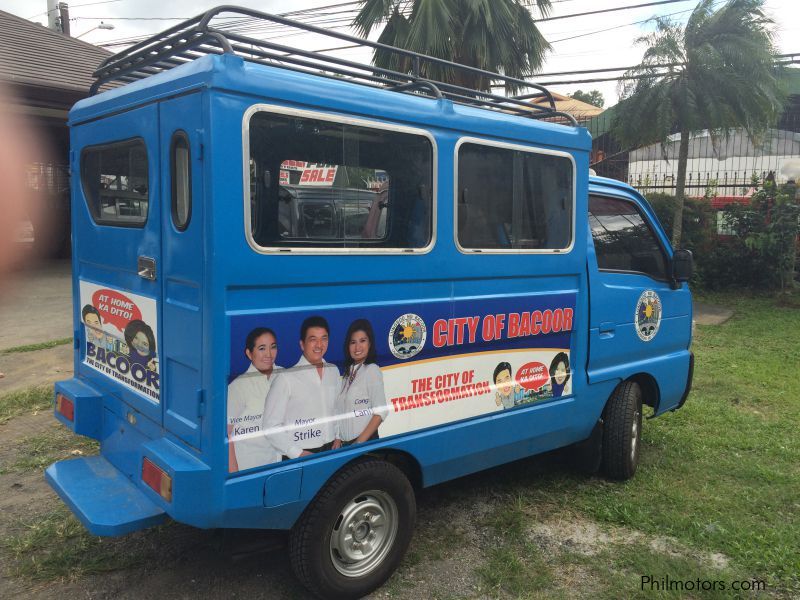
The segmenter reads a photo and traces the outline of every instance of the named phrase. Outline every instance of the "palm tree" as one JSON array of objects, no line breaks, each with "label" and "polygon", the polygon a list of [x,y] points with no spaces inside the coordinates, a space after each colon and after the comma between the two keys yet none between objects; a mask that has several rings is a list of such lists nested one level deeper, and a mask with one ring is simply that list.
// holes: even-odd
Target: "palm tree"
[{"label": "palm tree", "polygon": [[646,48],[641,64],[625,73],[621,86],[621,98],[612,125],[616,137],[628,147],[667,141],[669,134],[680,133],[672,244],[676,247],[680,244],[689,142],[692,133],[707,130],[716,135],[727,133],[731,128],[744,128],[751,139],[775,122],[785,98],[780,85],[770,27],[774,22],[763,13],[763,0],[730,0],[714,11],[715,0],[701,0],[692,13],[685,27],[664,18],[657,18],[655,31],[638,39]]},{"label": "palm tree", "polygon": [[[382,43],[493,72],[501,72],[507,76],[522,79],[542,66],[544,55],[551,47],[538,30],[528,8],[534,4],[545,17],[551,8],[551,0],[361,0],[362,7],[353,22],[354,29],[366,37],[379,23],[387,22],[378,40]],[[426,63],[422,67],[423,77],[483,91],[489,91],[491,82],[487,77]],[[376,66],[406,73],[411,71],[410,60],[377,49],[372,60]],[[509,91],[517,91],[513,86],[508,86]]]}]

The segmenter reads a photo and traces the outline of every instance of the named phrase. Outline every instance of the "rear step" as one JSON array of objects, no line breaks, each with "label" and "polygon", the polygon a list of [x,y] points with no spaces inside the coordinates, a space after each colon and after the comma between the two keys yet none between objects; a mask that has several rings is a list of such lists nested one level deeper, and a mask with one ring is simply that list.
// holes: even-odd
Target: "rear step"
[{"label": "rear step", "polygon": [[92,456],[56,462],[45,471],[45,479],[92,534],[102,536],[118,536],[159,524],[166,519],[166,513],[151,500],[129,479],[102,456]]}]

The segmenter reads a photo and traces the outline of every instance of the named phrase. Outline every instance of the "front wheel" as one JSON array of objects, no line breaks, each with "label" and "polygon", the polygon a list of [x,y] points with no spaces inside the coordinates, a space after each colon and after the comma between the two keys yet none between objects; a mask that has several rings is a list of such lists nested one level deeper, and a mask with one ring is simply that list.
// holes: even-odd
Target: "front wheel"
[{"label": "front wheel", "polygon": [[298,578],[308,589],[321,598],[359,598],[379,587],[388,579],[399,564],[410,542],[416,515],[416,507],[412,486],[402,471],[386,461],[369,458],[346,467],[331,479],[307,508],[290,534],[289,545],[292,566]]},{"label": "front wheel", "polygon": [[638,467],[641,438],[642,420],[642,395],[640,386],[634,381],[624,381],[613,391],[604,411],[604,419],[602,453],[602,468],[605,474],[612,479],[625,480],[632,478]]}]

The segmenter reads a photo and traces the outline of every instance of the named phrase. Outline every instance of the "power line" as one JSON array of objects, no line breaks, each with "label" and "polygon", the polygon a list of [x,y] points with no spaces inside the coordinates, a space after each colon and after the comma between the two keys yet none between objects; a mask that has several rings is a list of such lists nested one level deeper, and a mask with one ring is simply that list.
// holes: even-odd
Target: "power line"
[{"label": "power line", "polygon": [[562,19],[578,17],[605,13],[646,7],[651,6],[667,4],[679,2],[686,2],[691,0],[661,0],[659,1],[633,5],[629,5],[605,9],[570,14],[533,20],[536,22],[541,22],[552,21]]},{"label": "power line", "polygon": [[[688,0],[658,0],[660,1],[621,6],[605,9],[584,12],[552,17],[533,20],[537,23],[563,19],[613,12],[666,4],[690,1]],[[349,13],[358,12],[355,10],[341,11],[343,13]],[[256,29],[267,29],[270,25],[266,25]],[[523,5],[527,7],[531,7],[535,4],[533,3]],[[290,35],[306,35],[303,33],[294,33]],[[335,22],[340,22],[346,19],[340,18]],[[332,28],[347,28],[346,26]],[[311,23],[311,21],[305,21],[303,22]],[[291,36],[282,36],[286,38]]]},{"label": "power line", "polygon": [[[556,72],[540,73],[535,74],[535,77],[545,77],[567,75],[587,74],[620,71],[627,71],[631,69],[637,68],[642,65],[634,65],[632,66],[611,67],[603,68]],[[672,63],[667,63],[647,65],[652,68],[666,68],[685,65],[685,62],[674,62]],[[791,53],[779,54],[773,55],[777,59],[793,58],[794,56],[800,57],[800,52],[796,53]],[[776,63],[781,62],[776,60]]]},{"label": "power line", "polygon": [[95,20],[108,21],[112,20],[123,21],[159,21],[176,20],[183,21],[188,19],[191,17],[71,17],[71,20]]},{"label": "power line", "polygon": [[[651,21],[653,17],[652,17],[634,22],[616,26],[568,37],[555,40],[549,42],[551,45],[557,43],[570,40],[606,32],[614,30],[644,23]],[[668,17],[686,13],[688,12],[692,12],[696,9],[692,8],[664,15],[661,17]],[[715,3],[719,5],[719,2]]]},{"label": "power line", "polygon": [[[639,79],[664,76],[669,74],[669,72],[658,72],[658,73],[624,76],[624,75],[613,77],[576,80],[548,81],[544,82],[538,81],[534,83],[545,86],[578,84],[617,81]],[[800,64],[800,58],[794,59],[780,61],[776,61],[772,64],[776,66],[781,66],[793,64]],[[652,65],[653,68],[660,68],[669,66],[671,65]],[[676,65],[681,65],[686,63],[676,63]]]},{"label": "power line", "polygon": [[[76,8],[95,5],[104,4],[121,1],[122,0],[103,0],[101,1],[93,2],[74,5],[70,8]],[[31,17],[28,17],[28,19],[32,19],[44,15],[48,15],[50,11],[44,11],[46,12],[39,13]],[[57,8],[52,10],[59,10]]]},{"label": "power line", "polygon": [[[217,25],[218,29],[229,30],[236,29],[237,32],[251,32],[275,30],[289,30],[290,27],[277,23],[265,23],[261,20],[254,17],[235,17],[220,17],[225,23]],[[312,18],[322,16],[329,16],[356,12],[356,9],[351,9],[326,13],[320,13],[320,11],[345,7],[360,4],[359,0],[350,1],[290,11],[276,15],[282,17],[298,18],[309,14]],[[120,38],[99,44],[99,46],[110,47],[136,43],[148,39],[151,35],[132,36],[127,38]],[[314,21],[321,25],[328,25],[327,21]]]},{"label": "power line", "polygon": [[[349,29],[351,25],[351,19],[343,17],[327,19],[336,15],[352,14],[358,12],[359,8],[354,8],[326,13],[321,13],[318,11],[361,4],[357,0],[281,13],[280,17],[298,17],[310,14],[310,19],[302,19],[303,23],[319,25],[330,25],[330,29]],[[251,17],[245,17],[218,27],[238,33],[263,34],[287,31],[286,35],[272,36],[272,40],[308,34],[307,32],[294,32],[290,26],[273,23],[264,23],[258,19]],[[690,0],[658,0],[660,1],[621,6],[598,10],[539,19],[535,19],[534,23],[599,14],[679,2],[685,2]],[[106,42],[101,46],[116,46],[143,40],[150,36],[139,36]],[[103,20],[177,20],[180,18],[148,17],[111,17]],[[529,8],[533,7],[535,2],[523,4]],[[573,0],[553,0],[553,3],[569,1]],[[583,35],[590,35],[595,32],[591,32]]]}]

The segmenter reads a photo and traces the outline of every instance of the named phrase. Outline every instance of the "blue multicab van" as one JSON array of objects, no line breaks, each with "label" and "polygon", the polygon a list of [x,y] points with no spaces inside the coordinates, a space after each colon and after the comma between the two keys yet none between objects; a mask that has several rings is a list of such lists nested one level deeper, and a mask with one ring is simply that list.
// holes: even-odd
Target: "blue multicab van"
[{"label": "blue multicab van", "polygon": [[[99,68],[93,96],[78,103],[70,113],[71,138],[75,376],[55,386],[56,417],[75,432],[100,441],[100,455],[60,461],[47,468],[46,479],[92,534],[121,535],[171,519],[198,527],[288,530],[291,561],[298,579],[320,597],[358,597],[381,585],[398,565],[410,541],[415,517],[415,490],[531,455],[572,445],[591,471],[601,468],[610,478],[629,479],[638,466],[643,404],[657,416],[681,407],[692,385],[690,253],[672,250],[650,207],[634,189],[617,181],[589,176],[590,135],[558,111],[545,88],[513,98],[459,87],[448,74],[458,69],[470,77],[517,87],[531,84],[248,10],[221,6],[110,58]],[[244,37],[216,24],[221,14],[278,23],[395,55],[397,71]]]}]

